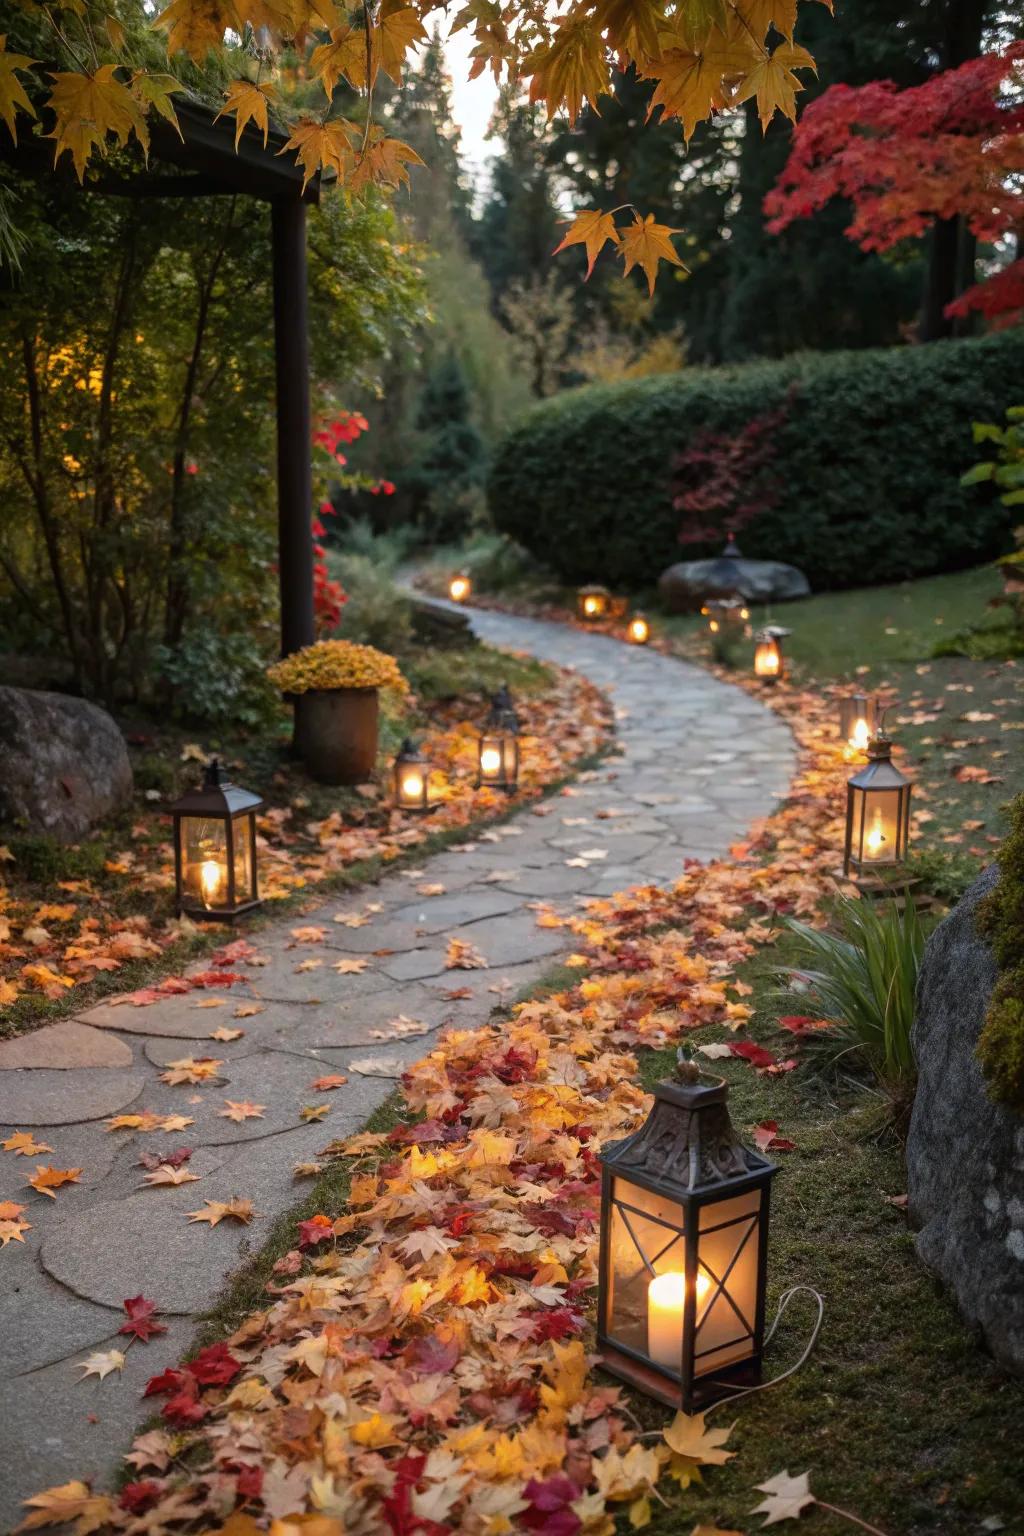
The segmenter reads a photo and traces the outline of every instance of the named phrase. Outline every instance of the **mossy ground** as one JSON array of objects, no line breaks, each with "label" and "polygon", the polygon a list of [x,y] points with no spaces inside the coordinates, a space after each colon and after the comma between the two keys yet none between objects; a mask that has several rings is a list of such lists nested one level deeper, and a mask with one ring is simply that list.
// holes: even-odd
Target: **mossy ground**
[{"label": "mossy ground", "polygon": [[[705,1469],[703,1483],[683,1491],[663,1482],[667,1507],[657,1510],[650,1536],[680,1536],[702,1522],[744,1532],[761,1528],[749,1514],[762,1497],[752,1490],[779,1471],[810,1472],[811,1487],[823,1499],[874,1523],[890,1536],[981,1536],[987,1520],[1002,1520],[1005,1533],[1024,1533],[1020,1446],[1024,1441],[1024,1383],[1007,1376],[986,1354],[917,1260],[904,1213],[887,1200],[906,1191],[902,1146],[873,1136],[870,1096],[834,1097],[799,1072],[764,1078],[740,1061],[713,1064],[729,1080],[732,1117],[745,1138],[761,1120],[774,1119],[797,1150],[776,1155],[781,1169],[773,1187],[769,1267],[769,1317],[781,1292],[796,1283],[811,1286],[825,1298],[825,1321],[814,1354],[794,1378],[713,1414],[715,1424],[737,1423],[729,1445],[738,1453],[727,1466]],[[785,940],[763,951],[740,972],[755,987],[751,1037],[778,1046],[777,1006],[770,974],[787,957]],[[798,1359],[814,1319],[813,1303],[801,1298],[788,1309],[766,1359],[766,1380]],[[800,1526],[809,1532],[850,1532],[851,1526],[824,1511],[810,1511]],[[673,1052],[646,1054],[641,1071],[648,1085],[672,1069]],[[634,1394],[631,1406],[644,1423],[658,1428],[668,1420],[664,1410]]]}]

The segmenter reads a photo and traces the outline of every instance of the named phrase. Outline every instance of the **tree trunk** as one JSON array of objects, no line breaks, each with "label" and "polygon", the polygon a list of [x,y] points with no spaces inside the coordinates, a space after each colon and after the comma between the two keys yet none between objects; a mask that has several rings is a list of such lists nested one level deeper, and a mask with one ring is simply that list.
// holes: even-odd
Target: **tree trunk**
[{"label": "tree trunk", "polygon": [[[956,322],[946,317],[944,311],[974,280],[976,240],[959,217],[934,221],[929,242],[922,309],[919,325],[919,339],[925,342],[966,333],[971,323]],[[946,6],[940,46],[942,70],[954,69],[980,54],[987,0],[953,0]]]}]

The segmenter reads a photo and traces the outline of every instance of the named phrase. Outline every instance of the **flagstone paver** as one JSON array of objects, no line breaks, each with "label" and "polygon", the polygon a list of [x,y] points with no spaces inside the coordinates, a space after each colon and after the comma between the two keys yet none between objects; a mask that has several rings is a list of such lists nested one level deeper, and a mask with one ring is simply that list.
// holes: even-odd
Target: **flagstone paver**
[{"label": "flagstone paver", "polygon": [[[54,1151],[26,1158],[0,1151],[0,1199],[24,1200],[32,1230],[0,1253],[0,1466],[0,1529],[16,1523],[24,1495],[74,1477],[106,1479],[140,1418],[144,1380],[177,1358],[229,1273],[264,1242],[277,1215],[309,1187],[292,1174],[330,1140],[356,1130],[445,1025],[473,1026],[543,973],[568,946],[561,930],[536,926],[538,902],[564,909],[587,897],[676,876],[685,858],[720,856],[786,792],[796,760],[789,729],[758,701],[688,664],[574,628],[474,611],[473,628],[488,642],[577,668],[614,697],[620,750],[561,795],[379,884],[330,899],[256,934],[259,963],[239,963],[244,980],[225,989],[170,996],[146,1007],[105,1003],[0,1048],[0,1139],[27,1128]],[[142,1292],[165,1312],[169,1332],[128,1350],[124,1374],[79,1382],[73,1363],[92,1351],[121,1347],[122,1301]],[[188,1167],[199,1179],[176,1187],[145,1187],[140,1153],[168,1153],[183,1146],[195,1149]],[[252,1201],[256,1214],[248,1227],[225,1221],[214,1229],[188,1221],[188,1212],[238,1196]],[[173,1131],[109,1131],[103,1117],[142,1110],[188,1118],[191,1124]],[[173,1086],[158,1079],[168,1063],[188,1056],[218,1058],[218,1080]],[[24,1185],[38,1162],[83,1169],[81,1179],[48,1200]],[[446,969],[450,938],[461,938],[488,959],[487,969]],[[264,1105],[262,1115],[236,1122],[220,1114],[227,1099]],[[336,914],[362,912],[379,905],[363,927],[335,923]],[[331,1108],[320,1124],[301,1120],[302,1107],[327,1102]],[[313,1090],[317,1076],[341,1073],[349,1080],[336,1090]],[[293,928],[323,928],[322,942],[295,942]],[[245,1030],[234,1042],[210,1038],[221,1026]],[[423,896],[418,885],[444,885],[444,894]]]}]

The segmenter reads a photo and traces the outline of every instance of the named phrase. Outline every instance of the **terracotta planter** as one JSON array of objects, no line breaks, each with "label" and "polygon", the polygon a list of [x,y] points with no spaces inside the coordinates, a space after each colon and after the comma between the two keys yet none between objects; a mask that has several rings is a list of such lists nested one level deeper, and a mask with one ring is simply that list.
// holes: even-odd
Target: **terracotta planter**
[{"label": "terracotta planter", "polygon": [[340,688],[325,690],[310,690],[295,698],[295,745],[311,776],[319,782],[334,785],[349,785],[364,782],[372,776],[377,757],[379,704],[377,688]]}]

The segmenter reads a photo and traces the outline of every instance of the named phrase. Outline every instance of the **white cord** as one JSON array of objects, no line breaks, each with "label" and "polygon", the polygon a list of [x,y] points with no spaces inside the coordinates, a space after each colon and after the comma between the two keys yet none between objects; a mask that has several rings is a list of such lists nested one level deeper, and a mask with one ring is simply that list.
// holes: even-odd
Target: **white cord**
[{"label": "white cord", "polygon": [[721,1399],[705,1411],[705,1417],[717,1408],[736,1401],[740,1398],[776,1385],[798,1371],[809,1357],[814,1348],[822,1326],[824,1315],[824,1302],[822,1296],[810,1286],[799,1284],[790,1288],[780,1296],[775,1316],[765,1338],[764,1347],[769,1345],[791,1300],[799,1293],[803,1292],[814,1298],[817,1308],[817,1316],[807,1343],[798,1360],[786,1370],[771,1380],[749,1387],[730,1392],[730,1396]]}]

